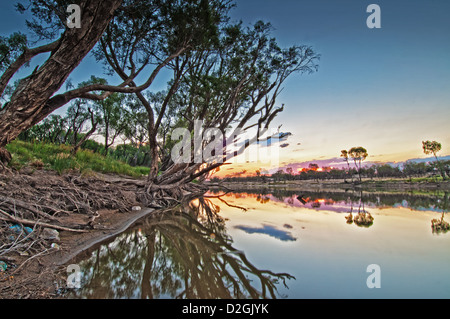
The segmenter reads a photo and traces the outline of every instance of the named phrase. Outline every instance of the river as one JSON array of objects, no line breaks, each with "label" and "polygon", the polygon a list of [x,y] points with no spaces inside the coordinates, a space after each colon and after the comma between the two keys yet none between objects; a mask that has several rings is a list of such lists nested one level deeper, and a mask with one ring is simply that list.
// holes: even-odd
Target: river
[{"label": "river", "polygon": [[140,221],[127,231],[113,239],[99,245],[70,262],[79,266],[80,288],[72,290],[67,294],[67,298],[190,298],[281,298],[294,299],[323,298],[327,299],[342,298],[450,298],[450,233],[431,228],[432,220],[445,221],[449,195],[442,193],[401,194],[356,192],[330,192],[270,189],[225,193],[221,191],[211,191],[204,197],[184,204],[174,210],[156,213]]}]

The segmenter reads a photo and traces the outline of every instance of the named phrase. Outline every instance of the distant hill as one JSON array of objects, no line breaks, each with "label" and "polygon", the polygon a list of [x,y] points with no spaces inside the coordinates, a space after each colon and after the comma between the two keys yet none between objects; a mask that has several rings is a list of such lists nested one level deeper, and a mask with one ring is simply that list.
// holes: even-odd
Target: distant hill
[{"label": "distant hill", "polygon": [[[426,162],[435,161],[435,158],[433,157],[430,157],[426,158],[420,158],[410,159],[407,161],[418,163],[422,162]],[[438,159],[444,161],[450,160],[450,155],[442,157],[440,157],[438,155]]]}]

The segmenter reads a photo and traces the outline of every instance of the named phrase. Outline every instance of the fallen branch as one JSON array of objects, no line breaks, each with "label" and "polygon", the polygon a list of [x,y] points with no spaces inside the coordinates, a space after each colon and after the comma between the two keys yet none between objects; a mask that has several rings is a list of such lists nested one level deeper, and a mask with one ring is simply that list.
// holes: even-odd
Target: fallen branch
[{"label": "fallen branch", "polygon": [[220,195],[204,195],[203,198],[220,198],[230,193],[231,192],[233,191],[228,191]]},{"label": "fallen branch", "polygon": [[37,221],[34,221],[20,218],[16,217],[13,216],[0,209],[0,214],[6,217],[4,218],[0,217],[0,219],[14,222],[26,225],[38,225],[43,227],[50,228],[58,230],[82,233],[87,232],[87,230],[82,230],[70,228],[67,227],[54,225]]},{"label": "fallen branch", "polygon": [[32,207],[23,201],[11,198],[2,196],[0,194],[0,201],[11,204],[12,205],[18,206],[31,212],[37,215],[53,221],[57,220],[56,218],[44,212],[42,212]]},{"label": "fallen branch", "polygon": [[240,209],[244,211],[245,212],[249,211],[248,210],[247,208],[240,206],[230,204],[226,201],[219,197],[218,198],[219,200],[228,206],[234,208]]}]

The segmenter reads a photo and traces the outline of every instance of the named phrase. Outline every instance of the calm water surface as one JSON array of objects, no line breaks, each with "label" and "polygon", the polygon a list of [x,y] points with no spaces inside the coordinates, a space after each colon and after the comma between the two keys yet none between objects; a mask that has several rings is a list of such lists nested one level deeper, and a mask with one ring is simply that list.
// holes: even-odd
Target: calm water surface
[{"label": "calm water surface", "polygon": [[[69,298],[450,298],[450,233],[432,231],[431,224],[432,219],[446,220],[448,194],[397,195],[354,192],[331,193],[273,190],[254,190],[234,193],[210,192],[207,197],[187,203],[177,210],[155,214],[143,220],[130,230],[73,261],[81,267],[81,288],[69,294]],[[368,289],[367,279],[372,273],[367,271],[367,267],[374,264],[380,267],[379,278],[380,288]]]}]

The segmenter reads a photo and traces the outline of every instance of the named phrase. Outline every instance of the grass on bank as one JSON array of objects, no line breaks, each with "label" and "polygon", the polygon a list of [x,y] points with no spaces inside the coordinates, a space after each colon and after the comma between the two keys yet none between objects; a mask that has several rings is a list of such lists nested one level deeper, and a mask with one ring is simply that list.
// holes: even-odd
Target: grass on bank
[{"label": "grass on bank", "polygon": [[140,177],[149,173],[149,168],[145,167],[133,167],[123,162],[93,152],[89,150],[80,149],[75,156],[70,156],[71,147],[66,145],[57,145],[38,142],[33,143],[16,140],[7,145],[7,149],[12,155],[12,160],[9,165],[14,168],[19,169],[27,165],[38,168],[42,168],[54,170],[61,174],[68,170],[78,170],[82,173],[96,172],[125,175],[135,177]]},{"label": "grass on bank", "polygon": [[388,178],[380,180],[379,179],[367,180],[363,181],[363,183],[370,184],[382,184],[395,183],[402,182],[410,184],[421,183],[439,183],[447,181],[442,178],[442,176],[428,176],[426,177],[415,177],[409,178],[411,177],[393,178]]}]

